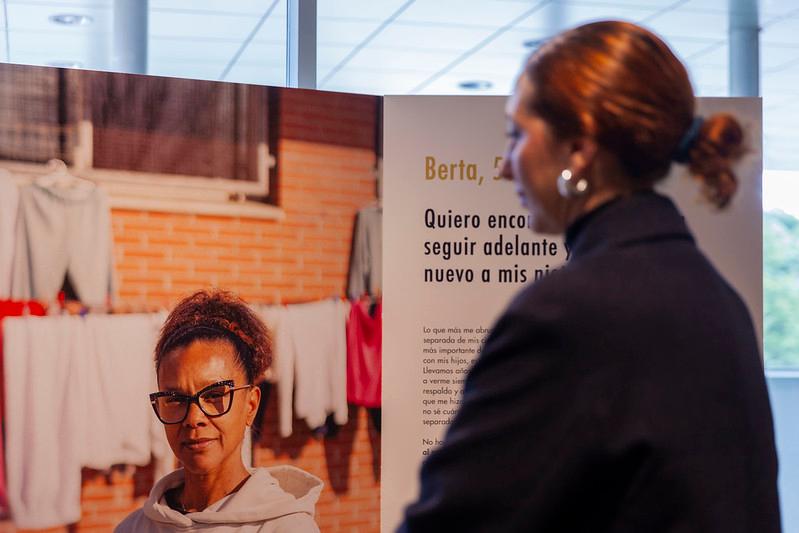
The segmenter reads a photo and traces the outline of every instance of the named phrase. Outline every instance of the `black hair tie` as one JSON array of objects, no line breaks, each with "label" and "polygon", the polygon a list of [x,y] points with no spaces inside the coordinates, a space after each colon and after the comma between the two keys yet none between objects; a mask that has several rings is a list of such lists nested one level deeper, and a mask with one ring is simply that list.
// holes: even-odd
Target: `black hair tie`
[{"label": "black hair tie", "polygon": [[700,130],[704,122],[703,116],[696,116],[688,129],[680,140],[672,157],[673,160],[679,163],[687,163],[690,159],[690,151],[694,146],[698,138]]}]

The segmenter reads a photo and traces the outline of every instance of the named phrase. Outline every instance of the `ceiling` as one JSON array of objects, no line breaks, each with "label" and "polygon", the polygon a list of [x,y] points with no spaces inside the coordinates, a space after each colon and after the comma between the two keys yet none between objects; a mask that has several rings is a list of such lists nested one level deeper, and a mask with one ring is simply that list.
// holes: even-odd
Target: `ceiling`
[{"label": "ceiling", "polygon": [[[523,43],[543,39],[559,29],[597,18],[619,18],[642,23],[662,35],[686,62],[699,96],[726,96],[728,92],[728,0],[317,0],[317,82],[319,89],[380,94],[508,94],[528,48]],[[149,0],[148,74],[276,85],[286,85],[286,0]],[[0,0],[0,61],[41,65],[72,66],[102,70],[112,69],[114,0]],[[763,94],[766,168],[799,170],[799,136],[794,125],[799,124],[799,3],[795,0],[763,0],[759,3],[761,30],[761,90]],[[52,23],[48,17],[61,13],[88,15],[93,21],[87,25],[65,26]],[[489,82],[483,89],[462,89],[459,84],[466,81]]]}]

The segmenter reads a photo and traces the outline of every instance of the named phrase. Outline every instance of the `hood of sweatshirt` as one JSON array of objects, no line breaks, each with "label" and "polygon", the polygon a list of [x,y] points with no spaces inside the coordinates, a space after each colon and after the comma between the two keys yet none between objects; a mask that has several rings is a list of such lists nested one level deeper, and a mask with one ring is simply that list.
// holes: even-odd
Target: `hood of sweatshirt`
[{"label": "hood of sweatshirt", "polygon": [[313,517],[315,512],[315,505],[324,484],[319,478],[292,466],[286,465],[250,470],[251,476],[238,491],[211,505],[203,511],[183,514],[169,507],[163,498],[165,491],[183,483],[185,473],[181,468],[169,474],[156,483],[143,507],[144,515],[154,522],[180,528],[193,527],[204,525],[231,525],[274,520],[290,514],[305,513]]}]

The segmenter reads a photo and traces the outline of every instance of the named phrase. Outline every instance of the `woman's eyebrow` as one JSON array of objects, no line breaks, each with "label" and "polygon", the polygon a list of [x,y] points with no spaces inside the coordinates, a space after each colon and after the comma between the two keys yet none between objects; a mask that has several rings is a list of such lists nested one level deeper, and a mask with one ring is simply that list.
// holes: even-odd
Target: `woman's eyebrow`
[{"label": "woman's eyebrow", "polygon": [[[227,381],[234,381],[228,378],[229,379],[215,379],[209,380],[201,386],[197,388],[197,392],[201,391],[209,387],[220,384]],[[184,389],[174,386],[176,387],[163,387],[159,389],[159,392],[164,392],[177,393],[189,396],[192,395]]]},{"label": "woman's eyebrow", "polygon": [[188,394],[183,390],[179,388],[175,387],[164,387],[159,389],[159,392],[171,392],[184,394]]}]

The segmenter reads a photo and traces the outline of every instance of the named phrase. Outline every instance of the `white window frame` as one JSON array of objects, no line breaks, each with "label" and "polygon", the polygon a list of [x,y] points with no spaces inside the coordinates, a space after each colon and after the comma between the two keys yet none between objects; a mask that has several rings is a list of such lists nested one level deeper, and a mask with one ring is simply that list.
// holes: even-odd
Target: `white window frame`
[{"label": "white window frame", "polygon": [[[280,207],[255,201],[247,200],[246,196],[265,196],[269,194],[269,172],[275,165],[275,158],[270,154],[266,143],[259,143],[257,147],[257,181],[251,181],[180,175],[92,168],[93,127],[91,122],[83,120],[77,124],[77,141],[73,154],[74,165],[68,171],[78,177],[90,180],[107,191],[111,208],[172,213],[241,217],[271,220],[283,220],[286,214]],[[19,184],[29,183],[35,178],[48,172],[46,165],[5,160],[0,162],[0,168],[7,170]]]}]

